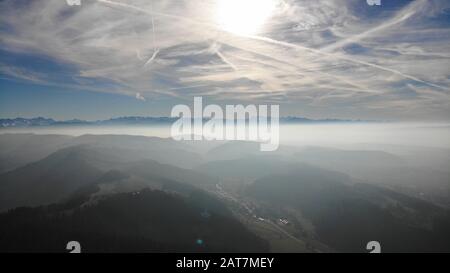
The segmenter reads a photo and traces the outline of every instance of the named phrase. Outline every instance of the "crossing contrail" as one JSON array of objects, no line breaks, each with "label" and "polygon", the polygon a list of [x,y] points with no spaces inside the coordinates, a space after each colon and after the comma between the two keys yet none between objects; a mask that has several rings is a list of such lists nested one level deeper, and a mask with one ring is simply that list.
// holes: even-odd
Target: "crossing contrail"
[{"label": "crossing contrail", "polygon": [[[450,88],[432,83],[394,69],[360,60],[339,55],[338,54],[325,52],[319,49],[315,49],[287,42],[280,41],[270,38],[262,36],[250,35],[239,35],[242,37],[254,40],[281,46],[299,50],[302,50],[340,60],[351,62],[357,64],[374,68],[384,71],[389,72],[414,81],[433,87],[445,90],[450,90]],[[156,15],[169,18],[180,20],[194,24],[212,28],[217,29],[218,27],[217,25],[199,21],[184,17],[170,14],[162,13],[151,11],[135,6],[129,4],[116,2],[108,0],[96,0],[99,2],[103,3],[131,9],[137,11],[152,15]]]}]

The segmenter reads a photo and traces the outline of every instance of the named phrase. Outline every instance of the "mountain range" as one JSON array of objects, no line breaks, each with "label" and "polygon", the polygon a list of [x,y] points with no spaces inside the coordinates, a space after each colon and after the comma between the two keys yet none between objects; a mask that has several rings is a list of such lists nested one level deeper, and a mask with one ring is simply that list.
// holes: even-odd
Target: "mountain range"
[{"label": "mountain range", "polygon": [[[361,170],[378,163],[380,173],[385,167],[380,162],[394,166],[405,164],[398,156],[378,151],[348,151],[316,147],[307,148],[283,146],[270,156],[259,152],[257,143],[240,141],[232,142],[201,142],[195,144],[153,137],[114,135],[84,135],[77,137],[56,135],[2,134],[0,140],[0,181],[0,252],[65,252],[65,242],[79,240],[85,252],[366,252],[365,245],[368,241],[379,240],[384,252],[449,252],[450,213],[448,209],[425,199],[420,199],[388,185],[372,183],[344,172],[350,170],[352,165]],[[340,164],[332,164],[340,159]]]},{"label": "mountain range", "polygon": [[[165,117],[143,117],[137,116],[133,117],[121,117],[102,120],[91,121],[78,119],[66,120],[57,120],[50,118],[39,117],[31,118],[8,118],[0,119],[0,128],[23,127],[53,126],[102,125],[154,125],[171,124],[179,118]],[[303,123],[309,124],[314,123],[343,123],[364,122],[368,122],[370,121],[356,120],[334,119],[311,119],[300,117],[280,117],[280,123],[290,124]]]}]

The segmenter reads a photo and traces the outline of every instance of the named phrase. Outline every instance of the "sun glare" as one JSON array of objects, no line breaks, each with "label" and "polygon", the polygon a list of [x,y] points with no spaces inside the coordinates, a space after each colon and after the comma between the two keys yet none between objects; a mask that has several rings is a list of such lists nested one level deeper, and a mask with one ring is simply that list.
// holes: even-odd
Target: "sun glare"
[{"label": "sun glare", "polygon": [[217,20],[222,29],[238,35],[254,35],[260,32],[265,22],[271,15],[275,7],[275,0],[218,0],[218,9]]}]

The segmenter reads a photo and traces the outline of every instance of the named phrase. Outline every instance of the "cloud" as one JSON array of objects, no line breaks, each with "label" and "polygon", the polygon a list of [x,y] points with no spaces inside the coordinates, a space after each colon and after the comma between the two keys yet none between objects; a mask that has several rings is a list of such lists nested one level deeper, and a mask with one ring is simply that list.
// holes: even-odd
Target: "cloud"
[{"label": "cloud", "polygon": [[[0,29],[0,50],[16,54],[44,55],[71,68],[66,71],[80,88],[125,94],[139,99],[165,97],[190,99],[192,95],[205,95],[212,100],[223,101],[237,100],[259,102],[277,102],[284,105],[291,112],[300,107],[321,109],[323,114],[335,117],[353,115],[343,108],[351,109],[356,118],[376,118],[378,114],[372,109],[381,109],[395,118],[404,118],[403,108],[417,109],[410,114],[414,118],[429,117],[436,118],[449,111],[450,61],[450,43],[448,13],[450,3],[445,0],[401,0],[375,7],[366,5],[365,1],[347,0],[327,1],[279,0],[275,10],[259,34],[244,36],[225,31],[217,24],[217,0],[194,1],[190,0],[98,0],[84,1],[80,7],[69,7],[64,1],[52,0],[17,1],[5,0],[0,3],[0,23],[5,26]],[[24,81],[54,80],[35,67],[2,61],[2,74]],[[408,97],[408,90],[414,90],[419,95]]]},{"label": "cloud", "polygon": [[46,78],[45,74],[40,73],[32,71],[19,67],[11,66],[4,64],[0,64],[0,75],[3,75],[4,78],[9,79],[18,80],[22,80],[34,83],[45,83]]},{"label": "cloud", "polygon": [[136,97],[135,95],[136,99],[143,101],[146,101],[146,98],[139,93],[136,93]]}]

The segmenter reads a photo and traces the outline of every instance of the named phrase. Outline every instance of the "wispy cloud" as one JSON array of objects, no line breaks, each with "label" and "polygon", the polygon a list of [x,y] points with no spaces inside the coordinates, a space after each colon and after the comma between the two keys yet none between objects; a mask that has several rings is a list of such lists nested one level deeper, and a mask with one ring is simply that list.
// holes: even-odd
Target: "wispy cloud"
[{"label": "wispy cloud", "polygon": [[34,83],[44,83],[46,82],[46,78],[45,74],[40,73],[32,71],[19,67],[12,66],[5,64],[1,64],[0,62],[0,72],[3,76],[5,79],[20,80],[28,81]]}]

